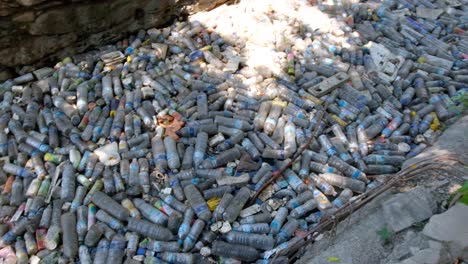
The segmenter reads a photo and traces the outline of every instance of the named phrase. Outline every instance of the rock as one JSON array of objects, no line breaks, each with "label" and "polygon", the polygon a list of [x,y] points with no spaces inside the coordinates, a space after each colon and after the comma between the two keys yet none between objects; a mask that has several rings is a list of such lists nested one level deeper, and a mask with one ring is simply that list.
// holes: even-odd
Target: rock
[{"label": "rock", "polygon": [[[182,12],[191,12],[210,9],[220,4],[227,2],[227,0],[207,1],[200,1],[194,0],[177,2],[166,0],[161,1],[141,0],[130,1],[126,0],[78,1],[26,0],[8,0],[0,1],[0,17],[5,17],[0,24],[0,54],[2,58],[0,66],[12,68],[25,65],[36,65],[41,59],[49,59],[62,58],[102,44],[111,42],[140,29],[145,28],[158,27],[168,22]],[[0,70],[0,81],[5,80],[4,73]]]},{"label": "rock", "polygon": [[449,263],[449,257],[446,250],[441,243],[436,242],[432,240],[429,244],[429,248],[420,250],[415,252],[413,256],[399,263],[402,264],[418,264],[422,263],[426,264],[430,264]]},{"label": "rock", "polygon": [[391,254],[387,257],[383,263],[394,263],[405,259],[413,255],[410,249],[414,247],[423,248],[427,248],[428,244],[427,242],[420,233],[417,233],[409,229],[404,235],[403,240],[395,245]]},{"label": "rock", "polygon": [[8,7],[6,4],[2,3],[0,3],[0,17],[5,16],[7,16],[15,12],[15,9],[13,8]]},{"label": "rock", "polygon": [[13,77],[13,74],[7,69],[0,68],[0,81],[4,81]]},{"label": "rock", "polygon": [[23,23],[30,22],[34,21],[35,17],[35,15],[33,11],[29,11],[15,15],[12,19],[12,21],[17,22],[21,22]]},{"label": "rock", "polygon": [[377,232],[385,227],[385,218],[380,205],[388,199],[390,195],[387,193],[362,208],[354,212],[350,218],[343,221],[337,225],[335,234],[325,233],[324,238],[316,242],[305,249],[306,253],[297,263],[331,264],[328,260],[329,256],[334,256],[340,259],[340,263],[378,263],[390,253],[382,244],[381,239]]},{"label": "rock", "polygon": [[18,3],[24,6],[31,6],[39,4],[48,0],[16,0]]},{"label": "rock", "polygon": [[382,206],[385,220],[392,231],[398,232],[410,226],[415,223],[425,220],[432,216],[436,208],[436,204],[433,197],[427,189],[420,187],[418,187],[408,192],[398,194],[383,204]]},{"label": "rock", "polygon": [[11,42],[15,41],[16,45],[0,49],[0,56],[2,59],[1,64],[9,67],[13,67],[17,65],[25,65],[32,64],[43,58],[48,56],[60,50],[73,44],[77,39],[77,35],[73,33],[58,35],[50,36],[22,36],[12,37]]},{"label": "rock", "polygon": [[468,218],[468,206],[461,203],[458,203],[445,212],[441,214],[433,216],[426,225],[423,230],[424,235],[430,238],[447,244],[449,248],[450,252],[453,257],[458,257],[462,259],[468,259],[468,226],[466,221]]},{"label": "rock", "polygon": [[436,189],[446,187],[450,184],[450,181],[446,179],[444,179],[442,180],[434,181],[431,185],[433,189]]}]

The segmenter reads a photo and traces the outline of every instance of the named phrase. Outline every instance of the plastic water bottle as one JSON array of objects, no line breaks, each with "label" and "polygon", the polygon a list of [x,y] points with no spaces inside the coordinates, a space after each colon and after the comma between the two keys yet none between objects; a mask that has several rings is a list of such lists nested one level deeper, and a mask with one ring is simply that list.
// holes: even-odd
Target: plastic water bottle
[{"label": "plastic water bottle", "polygon": [[268,114],[270,111],[271,105],[271,101],[265,101],[260,104],[260,108],[258,110],[257,115],[255,115],[255,117],[253,121],[255,131],[259,131],[264,128],[263,127]]},{"label": "plastic water bottle", "polygon": [[233,147],[233,148],[227,150],[223,152],[212,158],[205,159],[202,164],[201,167],[207,169],[215,168],[226,164],[230,162],[239,158],[241,154],[238,148],[237,147]]},{"label": "plastic water bottle", "polygon": [[367,156],[363,158],[364,160],[367,164],[380,165],[384,165],[401,166],[405,160],[406,160],[404,156],[398,156],[380,155],[376,155],[372,154]]},{"label": "plastic water bottle", "polygon": [[129,213],[125,208],[110,197],[103,193],[99,191],[95,191],[91,197],[91,201],[98,207],[102,209],[110,214],[120,220],[127,220],[128,217],[129,219]]},{"label": "plastic water bottle", "polygon": [[220,201],[218,205],[215,209],[213,213],[214,219],[218,220],[218,221],[223,219],[223,215],[227,208],[231,202],[234,196],[228,192],[226,193],[224,193],[224,194]]},{"label": "plastic water bottle", "polygon": [[270,231],[270,225],[267,223],[254,223],[250,224],[242,224],[237,227],[234,227],[233,230],[241,232],[249,233],[262,234],[268,234]]},{"label": "plastic water bottle", "polygon": [[255,248],[247,246],[229,243],[223,242],[218,240],[214,240],[211,251],[212,255],[225,257],[230,258],[234,258],[249,262],[251,262],[257,259],[259,255],[259,253]]},{"label": "plastic water bottle", "polygon": [[168,166],[171,170],[178,170],[180,167],[180,158],[177,152],[176,143],[174,139],[170,137],[165,137],[164,140],[164,148],[165,146],[167,160]]},{"label": "plastic water bottle", "polygon": [[333,166],[335,167],[346,175],[354,179],[357,179],[365,182],[369,182],[364,172],[362,172],[354,167],[334,156],[333,156],[329,158],[328,163]]},{"label": "plastic water bottle", "polygon": [[156,167],[156,169],[162,172],[166,171],[168,166],[166,152],[163,142],[161,138],[157,136],[154,136],[151,141],[152,151],[153,161]]},{"label": "plastic water bottle", "polygon": [[137,198],[133,200],[134,205],[135,204],[136,208],[138,208],[141,213],[142,216],[150,221],[155,224],[164,225],[166,225],[168,221],[168,216],[167,216],[163,213],[151,205],[143,201],[142,199]]},{"label": "plastic water bottle", "polygon": [[195,150],[193,156],[193,161],[196,168],[200,166],[204,159],[207,146],[208,142],[208,134],[204,132],[202,132],[197,134],[197,140],[195,146]]},{"label": "plastic water bottle", "polygon": [[157,240],[165,241],[169,241],[174,240],[174,236],[172,234],[168,229],[158,225],[150,223],[150,222],[144,220],[129,218],[128,220],[127,229],[131,231],[135,232],[146,237],[148,237]]},{"label": "plastic water bottle", "polygon": [[333,205],[338,208],[342,207],[345,204],[353,197],[353,192],[349,189],[344,189],[337,198],[335,198],[332,202]]},{"label": "plastic water bottle", "polygon": [[286,207],[289,209],[293,209],[301,205],[307,201],[308,200],[313,199],[313,193],[307,190],[301,193],[295,198],[292,199],[287,202]]},{"label": "plastic water bottle", "polygon": [[336,148],[333,146],[329,140],[326,135],[322,135],[318,137],[318,140],[320,144],[325,151],[329,156],[335,155],[337,152]]},{"label": "plastic water bottle", "polygon": [[271,135],[276,127],[278,119],[280,116],[282,111],[282,107],[281,103],[277,102],[273,102],[272,104],[268,115],[264,122],[263,130],[267,135]]},{"label": "plastic water bottle", "polygon": [[231,231],[225,235],[225,238],[228,243],[238,244],[253,247],[259,249],[265,250],[269,250],[273,248],[274,244],[274,242],[273,237],[265,235],[257,234],[246,233],[234,231]]},{"label": "plastic water bottle", "polygon": [[183,244],[183,251],[186,252],[193,248],[193,247],[198,239],[205,226],[205,222],[199,219],[197,219],[193,224],[188,234],[185,238]]},{"label": "plastic water bottle", "polygon": [[191,184],[184,187],[184,193],[187,199],[191,205],[196,215],[201,219],[205,221],[208,221],[211,217],[211,213],[208,208],[208,206],[205,201],[203,197],[194,185]]},{"label": "plastic water bottle", "polygon": [[193,218],[195,214],[193,210],[194,209],[188,208],[184,213],[183,221],[182,222],[178,230],[178,236],[179,240],[181,243],[183,242],[190,231],[190,226],[192,222]]},{"label": "plastic water bottle", "polygon": [[271,219],[271,214],[267,212],[263,212],[265,213],[261,213],[248,216],[241,219],[240,222],[242,224],[264,223],[270,223],[272,218]]},{"label": "plastic water bottle", "polygon": [[323,174],[319,174],[319,177],[326,181],[327,182],[335,186],[342,188],[347,188],[355,192],[362,193],[365,191],[365,183],[361,181],[331,173],[327,173]]},{"label": "plastic water bottle", "polygon": [[282,243],[288,241],[297,229],[299,226],[299,221],[294,218],[289,218],[287,222],[281,227],[277,236],[276,243],[277,245]]},{"label": "plastic water bottle", "polygon": [[307,189],[307,185],[301,180],[295,172],[289,169],[285,171],[284,176],[286,179],[288,183],[296,192],[300,193],[306,190]]},{"label": "plastic water bottle", "polygon": [[314,200],[309,200],[303,204],[293,209],[290,213],[290,217],[297,218],[299,218],[305,215],[313,210],[317,208],[317,202]]},{"label": "plastic water bottle", "polygon": [[61,216],[61,224],[63,233],[62,237],[63,245],[63,252],[66,257],[74,259],[78,254],[78,235],[75,228],[76,224],[76,217],[74,213],[66,213]]},{"label": "plastic water bottle", "polygon": [[247,187],[242,187],[236,194],[226,208],[223,214],[223,218],[224,220],[232,223],[238,217],[241,210],[244,206],[247,201],[250,197],[250,191]]}]

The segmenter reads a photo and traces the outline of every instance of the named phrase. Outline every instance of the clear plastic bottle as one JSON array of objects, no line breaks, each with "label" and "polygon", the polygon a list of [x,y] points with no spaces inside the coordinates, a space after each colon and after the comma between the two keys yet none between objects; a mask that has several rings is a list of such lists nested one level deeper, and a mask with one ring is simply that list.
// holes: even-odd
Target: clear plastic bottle
[{"label": "clear plastic bottle", "polygon": [[121,205],[126,208],[129,212],[130,217],[138,219],[141,219],[141,215],[140,213],[131,200],[127,198],[126,198],[121,201]]},{"label": "clear plastic bottle", "polygon": [[157,241],[154,240],[150,241],[149,242],[146,246],[147,249],[154,252],[177,252],[180,250],[180,246],[178,242]]},{"label": "clear plastic bottle", "polygon": [[241,232],[249,233],[262,234],[268,234],[270,231],[270,227],[268,223],[254,223],[250,224],[242,224],[237,227],[234,227],[233,230]]},{"label": "clear plastic bottle", "polygon": [[197,140],[195,146],[195,150],[193,154],[193,161],[196,169],[197,168],[201,165],[205,156],[205,152],[208,144],[208,134],[204,132],[201,132],[197,134]]},{"label": "clear plastic bottle", "polygon": [[[379,118],[370,126],[365,130],[367,135],[368,139],[371,139],[375,137],[381,133],[383,129],[387,126],[388,122],[389,121],[385,118]],[[358,135],[359,137],[359,134]]]},{"label": "clear plastic bottle", "polygon": [[215,209],[213,213],[214,219],[219,221],[223,219],[223,215],[229,205],[234,197],[231,193],[226,192],[221,199],[219,204],[218,205]]},{"label": "clear plastic bottle", "polygon": [[170,137],[165,137],[164,140],[164,144],[166,152],[168,167],[173,170],[178,170],[180,167],[180,158],[177,152],[176,143],[174,139]]},{"label": "clear plastic bottle", "polygon": [[110,243],[107,239],[101,239],[98,244],[94,258],[94,260],[93,264],[107,263],[106,262],[106,260],[108,256],[109,251],[109,247]]},{"label": "clear plastic bottle", "polygon": [[98,207],[104,210],[113,216],[120,220],[127,220],[128,217],[129,219],[129,212],[125,208],[110,197],[103,193],[99,191],[95,191],[91,197],[91,201]]},{"label": "clear plastic bottle", "polygon": [[79,248],[79,261],[82,263],[92,263],[92,259],[87,246],[85,245],[81,245]]},{"label": "clear plastic bottle", "polygon": [[399,169],[396,167],[389,165],[368,165],[367,167],[367,171],[365,171],[369,174],[377,175],[382,174],[390,174],[398,172]]},{"label": "clear plastic bottle", "polygon": [[23,168],[17,165],[15,165],[11,163],[7,163],[3,166],[3,170],[7,173],[11,174],[24,178],[30,178],[34,177],[34,174],[29,169]]},{"label": "clear plastic bottle", "polygon": [[196,96],[197,108],[198,118],[201,119],[207,116],[208,114],[208,105],[207,96],[206,94],[202,92],[203,93],[199,93],[197,97]]},{"label": "clear plastic bottle", "polygon": [[88,222],[87,224],[88,216],[88,208],[85,206],[79,206],[76,213],[77,215],[77,223],[76,228],[78,236],[79,241],[81,242],[83,241],[88,230]]},{"label": "clear plastic bottle", "polygon": [[331,128],[336,137],[338,137],[338,138],[345,147],[346,149],[350,144],[348,140],[348,139],[344,133],[342,129],[338,124],[333,124]]},{"label": "clear plastic bottle", "polygon": [[267,117],[264,122],[263,130],[267,135],[271,135],[275,129],[279,118],[281,114],[283,106],[280,102],[272,102],[272,104],[269,112]]},{"label": "clear plastic bottle", "polygon": [[146,203],[144,200],[137,198],[136,197],[133,201],[134,205],[135,204],[136,208],[138,208],[142,216],[151,222],[155,224],[162,225],[166,225],[168,221],[168,216],[163,213],[154,207],[150,204]]},{"label": "clear plastic bottle", "polygon": [[123,228],[124,226],[121,222],[112,216],[107,213],[103,210],[98,210],[95,216],[96,220],[98,220],[106,224],[111,228],[115,230],[118,230]]},{"label": "clear plastic bottle", "polygon": [[260,213],[252,215],[245,217],[240,220],[240,224],[245,224],[262,223],[270,223],[272,218],[271,219],[271,214],[267,212],[263,212],[265,213]]},{"label": "clear plastic bottle", "polygon": [[247,187],[242,187],[235,195],[225,210],[223,214],[223,219],[231,223],[235,221],[238,216],[239,216],[240,212],[250,197],[250,191]]},{"label": "clear plastic bottle", "polygon": [[258,258],[259,252],[255,248],[247,246],[235,244],[228,243],[217,240],[215,240],[212,245],[211,251],[212,255],[225,257],[228,258],[235,258],[243,261],[252,262]]},{"label": "clear plastic bottle", "polygon": [[204,160],[201,165],[202,168],[209,169],[215,168],[226,164],[234,160],[239,159],[241,154],[238,148],[236,146],[223,152],[214,157],[210,157],[210,158]]},{"label": "clear plastic bottle", "polygon": [[113,237],[109,245],[109,250],[108,255],[106,261],[107,264],[121,263],[123,262],[124,254],[124,250],[126,247],[126,243],[125,238],[121,235],[118,234],[114,236]]},{"label": "clear plastic bottle", "polygon": [[293,170],[288,169],[284,172],[284,176],[288,183],[292,188],[294,190],[298,193],[301,193],[307,189],[307,185],[303,182]]},{"label": "clear plastic bottle", "polygon": [[289,157],[293,155],[296,151],[297,150],[296,137],[296,128],[294,124],[289,119],[284,128],[284,149],[287,154],[286,156]]},{"label": "clear plastic bottle", "polygon": [[341,188],[346,188],[350,189],[355,192],[359,193],[363,193],[365,190],[365,186],[366,186],[364,182],[350,178],[335,174],[329,173],[325,173],[323,174],[319,174],[320,179],[321,178],[330,184]]},{"label": "clear plastic bottle", "polygon": [[224,126],[241,130],[246,131],[252,130],[253,128],[253,124],[252,126],[249,122],[239,119],[229,118],[221,116],[216,116],[215,119],[215,123],[219,125],[220,126]]},{"label": "clear plastic bottle", "polygon": [[184,187],[184,193],[187,199],[191,205],[196,215],[201,219],[208,222],[211,217],[211,213],[206,202],[201,194],[197,188],[192,184],[190,184]]},{"label": "clear plastic bottle", "polygon": [[160,256],[162,260],[163,260],[167,263],[176,263],[187,264],[194,263],[194,255],[191,253],[180,253],[166,252],[162,252]]},{"label": "clear plastic bottle", "polygon": [[259,160],[260,156],[261,155],[259,151],[256,147],[248,138],[244,138],[241,144],[243,148],[244,148],[254,161],[255,161]]},{"label": "clear plastic bottle", "polygon": [[195,214],[192,208],[188,208],[184,213],[183,221],[182,222],[178,230],[178,233],[179,243],[181,243],[181,245],[190,231],[190,226],[192,222],[193,218]]},{"label": "clear plastic bottle", "polygon": [[198,239],[205,226],[205,222],[199,219],[195,220],[195,221],[191,227],[190,231],[186,237],[185,238],[183,244],[183,252],[187,252],[192,249]]},{"label": "clear plastic bottle", "polygon": [[161,172],[165,172],[167,170],[168,166],[166,152],[163,141],[159,136],[154,136],[151,141],[152,151],[153,161],[157,170]]},{"label": "clear plastic bottle", "polygon": [[76,217],[74,213],[66,213],[61,216],[61,223],[63,235],[62,234],[63,251],[64,255],[69,258],[75,258],[78,254],[78,235],[75,227],[76,225]]},{"label": "clear plastic bottle", "polygon": [[335,155],[337,152],[336,148],[333,146],[327,137],[327,136],[322,134],[322,135],[318,137],[318,140],[320,144],[325,151],[329,156]]},{"label": "clear plastic bottle", "polygon": [[403,121],[401,117],[395,117],[392,121],[388,123],[386,127],[382,130],[381,135],[381,137],[385,138],[386,137],[390,137],[395,130],[400,126]]},{"label": "clear plastic bottle", "polygon": [[248,246],[263,250],[269,250],[273,248],[274,244],[274,242],[273,237],[265,235],[257,234],[253,234],[234,231],[230,231],[232,232],[228,232],[225,236],[226,242],[230,243]]},{"label": "clear plastic bottle", "polygon": [[367,164],[378,165],[384,165],[401,166],[406,159],[404,156],[400,156],[380,155],[372,154],[363,158],[364,160]]},{"label": "clear plastic bottle", "polygon": [[144,220],[129,218],[128,220],[127,229],[131,231],[135,232],[146,237],[148,237],[157,240],[166,241],[170,241],[175,239],[174,235],[172,234],[170,230],[166,228],[159,225],[154,224]]},{"label": "clear plastic bottle", "polygon": [[184,170],[191,168],[192,166],[195,149],[193,145],[189,145],[185,150],[182,160],[181,165],[181,169]]},{"label": "clear plastic bottle", "polygon": [[102,236],[104,232],[103,228],[100,226],[104,224],[102,223],[98,224],[94,224],[89,228],[84,240],[84,244],[89,247],[92,247],[96,245]]},{"label": "clear plastic bottle", "polygon": [[353,192],[349,189],[344,189],[337,198],[335,198],[332,202],[332,203],[336,208],[340,208],[341,207],[349,201],[353,196]]},{"label": "clear plastic bottle", "polygon": [[256,116],[255,117],[253,121],[255,131],[259,131],[262,129],[263,129],[265,121],[270,110],[271,106],[271,101],[265,101],[261,103]]},{"label": "clear plastic bottle", "polygon": [[366,182],[368,182],[368,180],[364,172],[363,172],[352,166],[340,159],[334,156],[333,156],[329,158],[328,163],[334,167],[336,167],[336,168],[347,176],[351,177],[351,178],[360,180]]},{"label": "clear plastic bottle", "polygon": [[127,259],[128,258],[134,257],[137,251],[138,243],[140,238],[138,235],[138,234],[131,232],[126,232],[125,237],[127,241],[126,252]]},{"label": "clear plastic bottle", "polygon": [[[327,195],[336,196],[337,194],[337,193],[332,185],[331,185],[325,181],[313,174],[310,178],[313,184],[317,187],[323,192]],[[308,187],[310,188],[310,184]]]},{"label": "clear plastic bottle", "polygon": [[299,227],[299,223],[297,219],[293,218],[289,218],[287,222],[282,226],[278,233],[276,243],[277,245],[282,243],[288,241],[297,229]]},{"label": "clear plastic bottle", "polygon": [[[281,227],[286,219],[286,218],[288,215],[288,211],[286,207],[280,207],[277,212],[274,218],[270,224],[270,231],[273,236],[276,236],[281,228]],[[312,192],[311,194],[309,191],[311,198],[313,198]],[[305,194],[306,192],[302,193]]]},{"label": "clear plastic bottle", "polygon": [[317,202],[314,200],[311,200],[307,201],[303,204],[295,208],[290,212],[289,216],[295,218],[300,218],[313,210],[317,208]]}]

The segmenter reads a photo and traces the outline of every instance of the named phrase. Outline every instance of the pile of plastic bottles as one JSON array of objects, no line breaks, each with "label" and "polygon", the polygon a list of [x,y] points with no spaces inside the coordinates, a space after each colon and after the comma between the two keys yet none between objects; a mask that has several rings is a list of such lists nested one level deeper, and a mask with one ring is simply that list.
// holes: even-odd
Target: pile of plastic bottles
[{"label": "pile of plastic bottles", "polygon": [[[223,39],[215,27],[206,27],[200,22],[177,22],[168,28],[143,31],[115,44],[64,59],[52,68],[44,67],[0,84],[0,175],[1,191],[0,258],[6,263],[207,263],[272,262],[270,256],[288,248],[292,240],[304,239],[302,234],[358,195],[378,186],[387,174],[396,173],[407,159],[420,153],[435,140],[445,122],[451,122],[464,111],[460,98],[466,95],[468,73],[467,2],[418,0],[373,2],[348,5],[320,3],[319,9],[334,15],[336,27],[332,30],[322,31],[293,23],[292,42],[276,52],[282,72],[278,74],[247,66],[240,39]],[[310,145],[283,175],[260,194],[252,206],[247,204],[255,192],[262,189],[278,169],[291,159],[308,140],[314,130],[318,132]],[[268,12],[271,21],[282,21],[286,18]]]}]

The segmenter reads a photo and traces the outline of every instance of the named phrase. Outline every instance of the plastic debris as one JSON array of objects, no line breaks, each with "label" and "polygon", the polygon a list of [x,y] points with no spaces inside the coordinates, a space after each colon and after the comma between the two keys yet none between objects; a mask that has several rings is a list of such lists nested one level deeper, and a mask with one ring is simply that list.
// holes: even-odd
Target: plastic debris
[{"label": "plastic debris", "polygon": [[[193,15],[166,28],[143,30],[115,44],[63,59],[54,66],[36,69],[0,84],[0,181],[1,187],[0,259],[6,263],[215,263],[270,263],[272,258],[282,262],[293,244],[320,221],[381,183],[380,178],[392,177],[407,159],[417,155],[434,142],[444,124],[448,124],[463,112],[461,97],[466,95],[468,47],[466,39],[466,8],[458,1],[428,1],[399,3],[391,1],[357,3],[320,1],[314,6],[307,1],[259,1],[246,1]],[[340,261],[332,255],[328,262]]]}]

